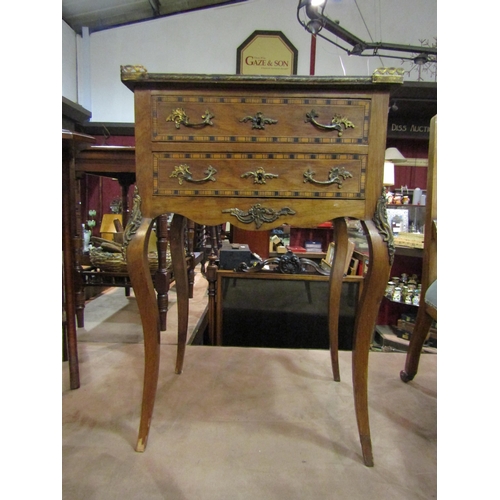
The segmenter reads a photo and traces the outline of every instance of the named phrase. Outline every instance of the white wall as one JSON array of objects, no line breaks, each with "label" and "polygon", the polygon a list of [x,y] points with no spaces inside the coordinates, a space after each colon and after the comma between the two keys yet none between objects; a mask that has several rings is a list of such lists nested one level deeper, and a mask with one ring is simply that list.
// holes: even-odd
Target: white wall
[{"label": "white wall", "polygon": [[[236,49],[255,30],[281,30],[298,50],[298,74],[309,75],[310,55],[310,36],[298,22],[296,12],[298,0],[248,0],[243,3],[197,11],[94,33],[90,35],[90,101],[93,121],[120,122],[134,122],[133,95],[120,81],[120,65],[133,64],[143,65],[150,73],[208,73],[231,74],[236,72]],[[371,34],[368,34],[353,0],[329,0],[326,13],[330,19],[340,19],[344,27],[366,41],[372,40],[420,46],[420,39],[428,39],[433,43],[437,34],[437,11],[436,0],[357,0]],[[378,66],[401,66],[400,59],[385,59],[348,56],[345,52],[318,37],[315,75],[352,76],[370,76]],[[402,66],[410,69],[409,63]]]},{"label": "white wall", "polygon": [[62,20],[62,96],[74,102],[78,102],[77,83],[77,44],[76,40],[77,36],[75,32]]}]

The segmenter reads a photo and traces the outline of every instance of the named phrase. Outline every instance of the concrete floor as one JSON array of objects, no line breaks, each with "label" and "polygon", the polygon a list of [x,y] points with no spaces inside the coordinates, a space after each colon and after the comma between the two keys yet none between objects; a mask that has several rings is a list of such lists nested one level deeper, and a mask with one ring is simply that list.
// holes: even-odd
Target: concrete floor
[{"label": "concrete floor", "polygon": [[[418,376],[408,385],[400,381],[399,372],[404,365],[404,353],[370,352],[369,377],[370,418],[375,467],[369,469],[363,465],[353,406],[350,352],[340,351],[341,383],[333,382],[328,351],[198,346],[188,346],[182,375],[174,375],[175,325],[169,323],[170,333],[162,335],[160,379],[148,445],[144,453],[135,452],[142,392],[143,356],[142,335],[134,297],[125,298],[122,289],[113,289],[86,305],[85,328],[79,329],[80,389],[69,391],[67,363],[63,363],[62,491],[64,500],[118,499],[220,500],[398,499],[425,500],[437,497],[437,440],[436,421],[437,399],[437,355],[423,354]],[[190,322],[190,330],[195,327],[206,300],[203,278],[197,274],[197,291],[191,305],[195,315]],[[169,320],[175,323],[175,293],[171,293]]]}]

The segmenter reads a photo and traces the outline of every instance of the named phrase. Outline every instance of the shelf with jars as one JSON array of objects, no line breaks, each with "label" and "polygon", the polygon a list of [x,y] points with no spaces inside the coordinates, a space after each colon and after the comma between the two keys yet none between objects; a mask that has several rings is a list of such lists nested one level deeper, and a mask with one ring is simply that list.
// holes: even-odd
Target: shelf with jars
[{"label": "shelf with jars", "polygon": [[397,191],[393,192],[389,191],[386,193],[387,201],[387,210],[388,220],[391,225],[395,238],[401,233],[406,233],[423,234],[425,219],[425,192],[418,188],[414,189],[407,189],[404,185]]},{"label": "shelf with jars", "polygon": [[391,278],[386,287],[385,293],[385,297],[392,302],[399,302],[408,305],[419,306],[420,301],[421,285],[418,281],[418,276],[414,274],[410,276],[403,272],[402,275]]},{"label": "shelf with jars", "polygon": [[[375,330],[373,344],[376,350],[380,348],[384,350],[407,351],[413,330],[420,301],[421,287],[418,274],[403,273],[398,276],[393,276],[387,284],[384,297],[379,314],[379,318]],[[429,337],[424,345],[424,352],[437,352],[437,324],[433,324]]]}]

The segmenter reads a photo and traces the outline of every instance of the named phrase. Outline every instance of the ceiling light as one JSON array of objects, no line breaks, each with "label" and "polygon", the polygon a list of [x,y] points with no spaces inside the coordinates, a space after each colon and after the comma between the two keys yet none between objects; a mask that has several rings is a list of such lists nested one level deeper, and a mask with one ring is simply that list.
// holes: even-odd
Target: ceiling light
[{"label": "ceiling light", "polygon": [[320,33],[319,32],[323,28],[323,24],[318,20],[312,20],[307,23],[306,29],[311,33],[314,34]]},{"label": "ceiling light", "polygon": [[[430,61],[437,63],[437,47],[404,45],[400,44],[380,42],[365,42],[341,26],[339,21],[333,21],[324,15],[326,1],[314,0],[299,0],[297,11],[297,18],[299,22],[305,29],[311,33],[316,34],[345,51],[350,55],[365,56],[376,56],[411,60],[418,65],[422,65]],[[336,37],[333,40],[318,33],[321,31],[327,31]],[[401,53],[407,53],[408,55],[401,55]]]}]

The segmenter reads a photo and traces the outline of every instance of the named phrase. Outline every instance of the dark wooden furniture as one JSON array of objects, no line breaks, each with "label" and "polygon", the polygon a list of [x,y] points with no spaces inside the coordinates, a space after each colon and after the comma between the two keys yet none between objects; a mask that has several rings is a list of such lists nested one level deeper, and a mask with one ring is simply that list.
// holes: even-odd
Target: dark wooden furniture
[{"label": "dark wooden furniture", "polygon": [[63,265],[63,294],[65,315],[64,324],[64,335],[67,346],[70,376],[70,389],[77,389],[80,385],[79,376],[78,355],[76,331],[75,284],[78,280],[77,276],[79,265],[79,257],[82,243],[81,236],[77,222],[77,213],[75,175],[75,158],[79,151],[89,146],[96,141],[93,137],[83,134],[62,130],[62,221]]},{"label": "dark wooden furniture", "polygon": [[75,172],[79,181],[84,174],[91,174],[116,179],[121,187],[122,197],[121,195],[123,219],[122,223],[124,227],[127,223],[127,217],[129,212],[128,199],[129,188],[135,183],[135,147],[131,146],[94,146],[81,152],[76,159]]},{"label": "dark wooden furniture", "polygon": [[[117,179],[122,189],[122,202],[123,226],[127,226],[129,213],[128,200],[128,193],[130,188],[136,181],[135,166],[135,146],[93,146],[78,153],[75,159],[76,190],[78,203],[81,189],[79,184],[84,174],[90,174]],[[171,270],[167,267],[166,258],[168,235],[168,223],[166,214],[161,214],[156,221],[156,228],[159,263],[158,269],[154,274],[154,280],[159,310],[161,330],[166,330],[166,326],[168,306],[168,293],[173,277]],[[85,300],[84,287],[100,285],[105,286],[117,286],[124,287],[127,295],[131,285],[128,273],[119,273],[105,272],[91,268],[84,270],[78,267],[79,277],[75,283],[75,303],[78,327],[84,327],[84,316]],[[191,243],[187,243],[187,250],[190,298],[192,297],[194,280],[194,269],[200,258],[199,253],[195,253]],[[192,241],[188,238],[188,242]]]},{"label": "dark wooden furniture", "polygon": [[[130,186],[135,183],[135,147],[131,146],[93,146],[79,153],[75,160],[76,191],[77,201],[81,201],[81,182],[84,175],[89,174],[117,179],[120,185],[122,192],[122,200],[123,226],[127,225],[128,205],[128,193]],[[79,269],[80,274],[75,291],[75,296],[77,320],[78,327],[84,327],[84,317],[85,299],[84,288],[88,283],[87,276],[82,274],[82,268]],[[80,213],[78,219],[80,220]]]},{"label": "dark wooden furniture", "polygon": [[422,287],[420,303],[406,358],[405,367],[399,374],[404,383],[413,380],[417,372],[421,353],[423,345],[428,335],[432,322],[437,320],[437,297],[430,302],[428,296],[431,285],[437,286],[437,115],[431,119],[430,129],[429,158],[427,176],[427,194],[424,239],[424,251],[422,267]]},{"label": "dark wooden furniture", "polygon": [[[321,275],[312,268],[298,273],[283,273],[278,270],[252,272],[252,267],[249,272],[222,270],[217,270],[216,309],[214,316],[216,320],[216,345],[238,345],[256,347],[279,347],[285,345],[290,348],[314,348],[323,349],[329,347],[328,337],[323,334],[327,331],[328,291],[329,275]],[[347,338],[352,331],[355,310],[362,290],[363,276],[346,276],[343,280],[343,305],[341,309],[347,332],[342,332],[346,349],[352,349],[352,342]],[[337,355],[332,365],[334,378],[341,379]],[[269,260],[284,260],[280,257]],[[294,258],[301,259],[296,254]]]},{"label": "dark wooden furniture", "polygon": [[[284,223],[300,227],[313,227],[330,219],[334,220],[336,251],[329,286],[329,324],[332,361],[336,354],[339,300],[348,240],[345,217],[361,219],[370,247],[370,265],[359,303],[355,326],[355,346],[353,350],[353,381],[355,408],[364,462],[368,467],[373,465],[367,398],[367,375],[369,344],[389,273],[393,247],[385,210],[385,199],[381,195],[390,82],[401,82],[400,78],[385,70],[372,78],[222,76],[149,74],[143,67],[124,66],[121,79],[135,94],[137,184],[142,200],[143,220],[127,252],[129,270],[139,306],[144,331],[145,367],[142,414],[136,451],[145,451],[153,412],[160,360],[158,317],[153,286],[145,258],[146,243],[153,219],[166,212],[174,213],[171,231],[171,249],[175,276],[186,276],[181,237],[186,217],[200,224],[217,225],[228,221],[242,229],[265,231]],[[179,325],[176,373],[182,372],[186,343],[188,308],[187,279],[177,280]],[[208,280],[215,279],[213,259],[207,270]]]}]

